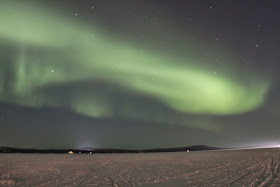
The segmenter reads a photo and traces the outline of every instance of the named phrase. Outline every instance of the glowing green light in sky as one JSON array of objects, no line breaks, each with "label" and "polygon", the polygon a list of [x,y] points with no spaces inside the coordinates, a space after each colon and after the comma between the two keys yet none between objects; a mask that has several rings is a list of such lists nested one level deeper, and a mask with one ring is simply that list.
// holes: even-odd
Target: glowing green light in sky
[{"label": "glowing green light in sky", "polygon": [[[254,73],[231,70],[235,65],[232,59],[228,59],[227,68],[222,68],[223,72],[215,72],[215,66],[200,64],[208,64],[207,59],[197,57],[180,57],[173,54],[168,54],[151,50],[143,52],[136,49],[137,44],[133,44],[121,41],[96,26],[86,26],[61,16],[53,10],[48,10],[34,6],[16,7],[6,1],[1,3],[0,12],[0,39],[3,50],[1,52],[0,79],[0,89],[10,94],[0,94],[0,100],[23,105],[36,107],[47,106],[61,106],[60,99],[38,97],[38,102],[33,102],[39,90],[54,84],[70,84],[74,82],[91,81],[103,81],[118,85],[122,88],[146,97],[152,98],[176,111],[183,113],[224,115],[225,114],[236,114],[251,111],[262,105],[269,88],[269,82],[261,77],[257,77]],[[114,104],[110,102],[110,96],[101,96],[96,89],[91,91],[80,89],[74,93],[63,93],[69,96],[68,107],[80,113],[95,117],[109,117],[113,115]],[[123,113],[122,117],[127,118],[124,111],[140,106],[129,106],[126,110],[123,106],[119,106]],[[143,118],[150,121],[162,121],[151,116],[145,114]],[[7,71],[11,72],[12,78],[6,81]],[[15,8],[10,12],[5,11],[11,7]],[[7,81],[9,85],[7,91]],[[194,52],[197,46],[193,48]]]}]

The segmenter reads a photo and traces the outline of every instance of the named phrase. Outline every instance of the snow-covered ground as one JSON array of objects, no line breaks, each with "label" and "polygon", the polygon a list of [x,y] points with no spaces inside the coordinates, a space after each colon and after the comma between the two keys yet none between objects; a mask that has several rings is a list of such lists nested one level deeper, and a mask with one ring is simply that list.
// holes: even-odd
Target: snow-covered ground
[{"label": "snow-covered ground", "polygon": [[279,163],[280,149],[276,148],[269,149],[232,150],[228,151],[214,151],[196,152],[164,153],[114,154],[75,154],[71,155],[67,154],[0,154],[0,186],[219,186],[223,185],[228,186],[280,186],[279,169]]}]

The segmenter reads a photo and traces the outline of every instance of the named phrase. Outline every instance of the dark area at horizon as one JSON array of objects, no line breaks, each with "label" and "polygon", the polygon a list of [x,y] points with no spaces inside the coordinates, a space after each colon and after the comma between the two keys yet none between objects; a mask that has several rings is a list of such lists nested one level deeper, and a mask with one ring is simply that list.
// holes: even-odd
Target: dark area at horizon
[{"label": "dark area at horizon", "polygon": [[0,153],[45,153],[43,154],[50,153],[58,153],[58,154],[62,153],[66,153],[70,154],[70,150],[72,155],[73,154],[80,154],[85,153],[89,154],[100,153],[153,153],[174,152],[182,152],[197,151],[218,150],[226,150],[226,148],[221,148],[211,147],[203,145],[197,145],[195,146],[182,147],[172,148],[163,148],[150,149],[142,150],[138,150],[110,149],[101,149],[88,147],[84,148],[74,149],[25,149],[21,148],[5,147],[1,147],[0,145]]}]

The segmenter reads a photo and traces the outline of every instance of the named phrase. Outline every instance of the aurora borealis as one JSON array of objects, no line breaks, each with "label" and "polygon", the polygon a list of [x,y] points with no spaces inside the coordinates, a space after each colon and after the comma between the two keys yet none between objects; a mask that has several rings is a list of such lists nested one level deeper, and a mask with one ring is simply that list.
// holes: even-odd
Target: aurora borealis
[{"label": "aurora borealis", "polygon": [[[169,135],[167,128],[185,129],[189,134],[192,130],[201,132],[201,139],[196,143],[195,139],[174,129],[173,135],[172,146],[181,141],[180,146],[186,144],[207,144],[210,134],[220,134],[209,138],[209,142],[222,142],[225,134],[232,132],[232,139],[226,141],[231,143],[221,144],[235,146],[243,143],[254,142],[256,135],[264,131],[258,130],[251,136],[248,129],[256,124],[255,130],[275,125],[279,119],[276,112],[279,105],[277,98],[279,91],[277,74],[279,65],[275,63],[279,57],[274,47],[276,40],[272,39],[280,28],[269,21],[275,12],[262,9],[264,1],[260,1],[248,12],[251,3],[246,3],[245,8],[241,10],[241,18],[234,18],[234,10],[243,5],[242,1],[232,2],[227,5],[220,1],[179,1],[175,3],[168,1],[161,2],[157,1],[124,1],[118,4],[111,1],[48,1],[1,1],[0,2],[0,50],[0,100],[3,106],[0,123],[2,132],[10,132],[10,127],[24,129],[23,138],[33,133],[40,134],[41,130],[37,131],[40,119],[36,119],[18,114],[15,109],[8,110],[11,106],[20,107],[27,111],[31,110],[36,112],[46,109],[54,111],[65,110],[70,113],[63,117],[52,113],[52,117],[62,119],[55,122],[59,127],[50,120],[43,129],[50,127],[57,134],[65,132],[73,133],[82,128],[80,136],[86,131],[87,138],[82,138],[82,144],[75,135],[69,144],[63,136],[59,138],[57,146],[81,145],[126,147],[126,142],[130,142],[129,147],[164,147],[168,140],[159,141]],[[159,140],[158,144],[141,143],[141,137],[137,139],[137,130],[153,132],[151,136]],[[65,124],[64,119],[71,118],[71,115],[78,115],[82,118],[95,120],[91,126],[82,121]],[[115,144],[108,143],[96,134],[101,129],[104,136],[113,133],[117,141],[112,139]],[[248,141],[233,143],[234,139],[238,140],[240,130],[248,133]],[[8,137],[0,139],[5,144],[16,146],[17,137]],[[27,121],[10,120],[13,115]],[[47,143],[32,146],[51,146]],[[259,17],[258,11],[263,11],[263,16]],[[273,8],[273,5],[266,5],[267,9]],[[127,141],[122,142],[120,136]],[[262,140],[267,141],[267,135]],[[222,11],[227,9],[229,13]],[[261,124],[265,118],[265,124]],[[114,120],[107,123],[106,120]]]}]

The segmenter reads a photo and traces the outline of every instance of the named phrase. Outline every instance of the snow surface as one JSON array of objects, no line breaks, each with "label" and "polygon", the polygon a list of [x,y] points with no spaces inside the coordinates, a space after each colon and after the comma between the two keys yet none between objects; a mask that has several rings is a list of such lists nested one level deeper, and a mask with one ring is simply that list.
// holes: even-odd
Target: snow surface
[{"label": "snow surface", "polygon": [[259,149],[241,150],[190,152],[170,153],[150,153],[128,154],[76,154],[72,155],[66,154],[0,154],[0,186],[280,186],[279,169],[280,148],[271,148],[269,149]]}]

